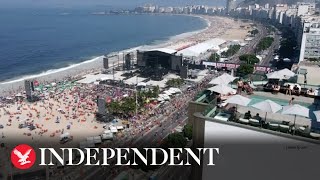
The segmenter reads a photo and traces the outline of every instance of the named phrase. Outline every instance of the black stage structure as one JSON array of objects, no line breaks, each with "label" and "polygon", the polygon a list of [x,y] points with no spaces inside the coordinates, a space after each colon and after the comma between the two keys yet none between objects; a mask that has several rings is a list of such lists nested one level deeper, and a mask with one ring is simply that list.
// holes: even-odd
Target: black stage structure
[{"label": "black stage structure", "polygon": [[161,80],[164,78],[161,78],[169,72],[172,72],[179,73],[182,68],[182,56],[176,55],[177,51],[169,49],[163,48],[158,48],[160,49],[156,49],[145,51],[137,51],[137,64],[141,72],[140,72],[143,77],[147,77],[152,79],[155,80]]}]

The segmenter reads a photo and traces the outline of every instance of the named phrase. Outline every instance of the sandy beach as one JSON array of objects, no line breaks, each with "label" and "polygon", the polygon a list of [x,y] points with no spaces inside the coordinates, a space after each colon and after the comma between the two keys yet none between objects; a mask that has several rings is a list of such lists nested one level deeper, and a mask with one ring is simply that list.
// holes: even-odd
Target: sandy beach
[{"label": "sandy beach", "polygon": [[[143,49],[161,47],[165,47],[175,49],[180,49],[184,47],[190,46],[214,38],[221,38],[227,40],[236,40],[243,41],[249,29],[240,28],[240,26],[245,26],[249,27],[249,23],[245,23],[240,21],[235,21],[231,18],[211,16],[196,16],[201,18],[206,21],[208,26],[204,29],[199,31],[185,33],[172,37],[168,41],[161,44],[149,46],[139,46]],[[11,95],[21,91],[23,86],[23,81],[26,79],[34,79],[42,83],[51,82],[57,82],[68,78],[77,76],[80,77],[91,72],[98,71],[103,68],[103,56],[99,56],[95,58],[78,64],[72,65],[68,67],[63,68],[54,70],[50,70],[36,75],[25,76],[25,77],[0,83],[0,89],[1,95]],[[118,57],[116,56],[109,59],[109,65],[112,65],[113,63],[117,63]],[[132,49],[121,51],[126,52],[134,51],[140,47],[137,47]],[[123,54],[120,51],[120,56]],[[118,58],[122,59],[122,56]]]}]

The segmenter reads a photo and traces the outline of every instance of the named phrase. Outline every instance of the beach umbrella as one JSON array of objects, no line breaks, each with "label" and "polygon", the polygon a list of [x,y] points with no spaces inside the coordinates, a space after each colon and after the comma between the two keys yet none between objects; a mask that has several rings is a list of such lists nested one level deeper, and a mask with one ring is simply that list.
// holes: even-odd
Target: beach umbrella
[{"label": "beach umbrella", "polygon": [[209,84],[228,84],[236,79],[236,77],[234,77],[226,73],[222,74],[221,76],[219,76],[216,78],[210,81]]},{"label": "beach umbrella", "polygon": [[219,93],[220,94],[228,94],[230,93],[235,94],[236,92],[236,90],[224,84],[220,84],[213,87],[209,88],[208,89],[208,90]]},{"label": "beach umbrella", "polygon": [[267,78],[270,79],[289,79],[289,78],[294,76],[295,74],[295,73],[286,68],[287,69],[284,69],[270,73],[266,74]]},{"label": "beach umbrella", "polygon": [[224,102],[226,103],[235,104],[237,105],[246,106],[250,103],[251,99],[248,98],[240,95],[235,95],[231,97]]},{"label": "beach umbrella", "polygon": [[265,112],[266,112],[265,117],[266,120],[267,114],[268,112],[275,113],[283,108],[282,107],[282,106],[268,99],[263,101],[262,101],[258,103],[252,105],[252,107],[256,108]]},{"label": "beach umbrella", "polygon": [[283,109],[282,114],[290,115],[294,115],[295,116],[294,121],[294,125],[295,127],[296,117],[297,115],[305,117],[309,117],[309,109],[303,106],[296,104],[292,105],[284,106]]},{"label": "beach umbrella", "polygon": [[320,122],[320,110],[318,111],[313,111],[314,115],[316,116],[317,122]]},{"label": "beach umbrella", "polygon": [[270,112],[274,113],[282,109],[282,106],[268,99],[264,101],[262,101],[251,106],[256,108],[258,109],[266,112]]}]

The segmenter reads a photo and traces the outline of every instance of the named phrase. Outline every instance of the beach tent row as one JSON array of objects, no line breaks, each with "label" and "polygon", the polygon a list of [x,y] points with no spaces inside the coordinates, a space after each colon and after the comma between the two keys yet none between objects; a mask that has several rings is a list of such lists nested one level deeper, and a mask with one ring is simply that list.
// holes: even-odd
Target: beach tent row
[{"label": "beach tent row", "polygon": [[201,43],[199,43],[193,46],[191,46],[182,50],[177,52],[177,54],[182,54],[183,56],[196,57],[197,57],[203,53],[204,53],[211,49],[216,51],[220,50],[220,47],[218,47],[226,42],[226,41],[222,39],[218,38],[215,38]]},{"label": "beach tent row", "polygon": [[169,90],[163,91],[163,94],[159,94],[158,99],[157,97],[157,101],[164,101],[172,99],[169,97],[175,94],[183,92],[178,88],[170,88]]}]

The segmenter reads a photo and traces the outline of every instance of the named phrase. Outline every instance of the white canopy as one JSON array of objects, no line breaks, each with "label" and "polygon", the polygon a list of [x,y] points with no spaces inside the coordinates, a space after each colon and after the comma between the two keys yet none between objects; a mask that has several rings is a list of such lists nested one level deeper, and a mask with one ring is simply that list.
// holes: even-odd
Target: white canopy
[{"label": "white canopy", "polygon": [[220,76],[210,81],[209,84],[228,84],[236,79],[236,77],[234,77],[226,73],[225,73]]},{"label": "white canopy", "polygon": [[118,131],[116,127],[110,126],[109,128],[112,133],[117,133]]},{"label": "white canopy", "polygon": [[176,92],[176,91],[172,89],[170,89],[166,91],[170,92],[168,93],[175,94]]},{"label": "white canopy", "polygon": [[270,79],[289,79],[289,78],[294,76],[295,74],[295,73],[286,68],[284,69],[270,73],[267,74],[267,78]]},{"label": "white canopy", "polygon": [[171,94],[172,96],[172,93],[168,91],[163,91],[164,94],[165,92],[165,94],[170,96]]},{"label": "white canopy", "polygon": [[144,82],[140,82],[136,85],[139,86],[144,86],[144,88],[147,84]]},{"label": "white canopy", "polygon": [[282,109],[282,106],[268,99],[267,100],[257,103],[253,105],[252,106],[258,109],[266,112],[270,112],[274,113]]},{"label": "white canopy", "polygon": [[116,126],[117,130],[123,130],[125,128],[122,126]]},{"label": "white canopy", "polygon": [[172,87],[168,90],[171,90],[175,92],[176,93],[181,93],[181,90],[178,88],[174,88]]},{"label": "white canopy", "polygon": [[168,96],[170,95],[164,94],[159,94],[159,97],[165,100],[169,100],[172,99]]},{"label": "white canopy", "polygon": [[296,104],[292,105],[284,106],[283,109],[282,114],[297,115],[305,117],[309,117],[309,109],[303,106]]},{"label": "white canopy", "polygon": [[22,97],[22,95],[23,94],[19,93],[14,96],[18,97]]},{"label": "white canopy", "polygon": [[224,84],[220,84],[213,87],[209,88],[208,89],[208,90],[219,93],[220,94],[228,94],[230,93],[235,94],[236,92],[237,91],[228,86]]},{"label": "white canopy", "polygon": [[245,97],[240,95],[235,95],[231,97],[224,102],[226,103],[235,104],[243,106],[246,106],[250,103],[251,99]]}]

